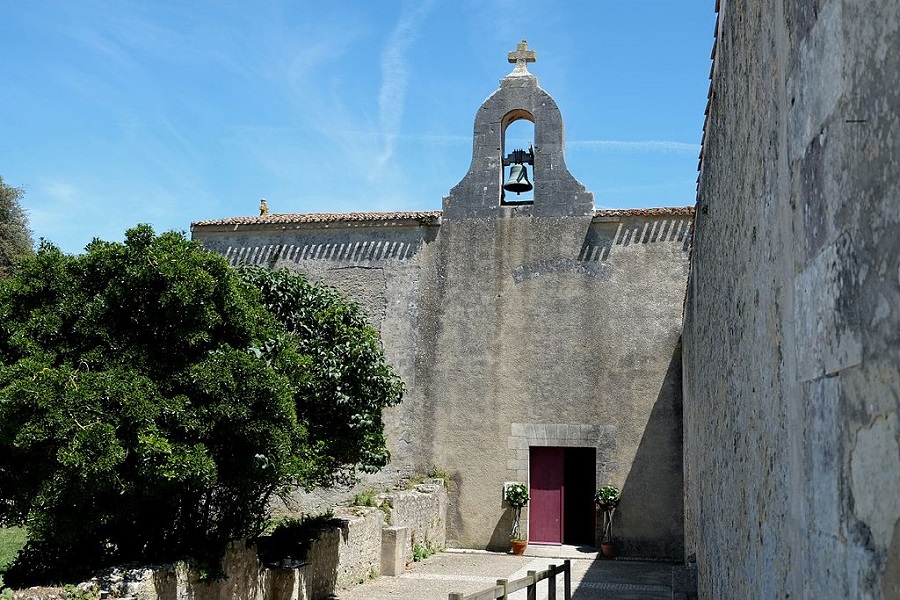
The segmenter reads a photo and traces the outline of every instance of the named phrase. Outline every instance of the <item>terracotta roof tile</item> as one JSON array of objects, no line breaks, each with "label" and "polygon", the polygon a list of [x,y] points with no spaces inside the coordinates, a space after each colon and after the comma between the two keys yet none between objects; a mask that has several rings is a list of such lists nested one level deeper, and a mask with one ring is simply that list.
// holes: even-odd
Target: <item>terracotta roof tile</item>
[{"label": "terracotta roof tile", "polygon": [[717,0],[715,5],[716,19],[713,35],[713,42],[711,52],[711,63],[709,75],[709,84],[702,131],[701,145],[698,162],[697,188],[699,192],[699,183],[703,168],[703,161],[706,149],[707,136],[710,124],[711,113],[711,107],[714,100],[714,85],[717,66],[717,62],[723,15],[720,9],[720,2]]},{"label": "terracotta roof tile", "polygon": [[[441,216],[441,211],[399,211],[393,212],[314,213],[292,214],[272,214],[207,220],[194,222],[190,227],[253,225],[275,225],[329,223],[367,222],[408,221],[422,221],[435,224]],[[608,209],[595,211],[594,217],[637,217],[660,216],[693,216],[694,206],[683,207],[668,207],[625,209]]]},{"label": "terracotta roof tile", "polygon": [[191,226],[264,225],[343,222],[401,221],[406,220],[435,220],[441,216],[441,211],[399,211],[397,212],[366,212],[332,213],[272,214],[253,216],[235,217],[194,222]]},{"label": "terracotta roof tile", "polygon": [[623,209],[615,209],[599,210],[595,211],[594,217],[637,217],[660,216],[693,216],[695,210],[694,206],[683,206],[681,207],[665,207],[645,208]]}]

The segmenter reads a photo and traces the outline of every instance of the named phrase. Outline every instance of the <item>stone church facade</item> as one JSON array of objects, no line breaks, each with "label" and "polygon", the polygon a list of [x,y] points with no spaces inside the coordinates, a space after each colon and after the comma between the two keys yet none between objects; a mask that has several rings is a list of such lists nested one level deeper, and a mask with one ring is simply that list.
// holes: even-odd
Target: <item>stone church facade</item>
[{"label": "stone church facade", "polygon": [[[506,548],[513,514],[500,497],[505,481],[528,481],[534,499],[522,518],[532,543],[597,543],[597,518],[591,499],[596,488],[608,483],[618,485],[624,494],[614,529],[623,556],[683,560],[682,402],[680,343],[693,207],[595,211],[592,196],[565,166],[563,121],[555,102],[526,68],[534,55],[522,44],[509,58],[517,66],[476,112],[472,164],[462,181],[444,198],[441,211],[333,214],[270,214],[194,222],[192,236],[233,263],[295,269],[338,288],[361,303],[381,333],[388,359],[409,387],[404,402],[386,413],[386,431],[393,460],[381,478],[409,477],[435,466],[450,475],[451,502],[448,537],[453,545],[476,548]],[[533,198],[522,202],[504,189],[507,126],[520,118],[533,122]]]}]

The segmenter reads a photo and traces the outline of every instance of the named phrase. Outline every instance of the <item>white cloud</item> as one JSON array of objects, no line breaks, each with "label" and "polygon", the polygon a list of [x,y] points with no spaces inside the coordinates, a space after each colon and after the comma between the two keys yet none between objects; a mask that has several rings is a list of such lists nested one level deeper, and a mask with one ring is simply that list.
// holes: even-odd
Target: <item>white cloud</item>
[{"label": "white cloud", "polygon": [[[49,179],[40,181],[27,195],[29,223],[34,233],[35,238],[47,238],[57,244],[61,236],[67,238],[90,223],[96,215],[92,205],[84,201],[82,191],[78,185],[62,180]],[[63,250],[72,252],[78,251],[83,243],[63,244]]]},{"label": "white cloud", "polygon": [[69,183],[54,181],[42,183],[42,190],[55,201],[65,203],[72,203],[76,200],[77,192],[75,186]]},{"label": "white cloud", "polygon": [[315,87],[310,80],[314,71],[323,65],[333,61],[345,53],[351,41],[350,37],[339,38],[335,37],[328,37],[311,43],[293,53],[283,70],[286,75],[287,79],[298,98],[308,100],[311,93],[315,91]]},{"label": "white cloud", "polygon": [[392,156],[396,136],[399,132],[403,114],[408,75],[406,54],[410,46],[418,37],[424,20],[434,4],[433,0],[419,3],[407,3],[384,51],[381,57],[382,83],[379,95],[379,125],[385,141],[382,152],[377,160],[378,167],[383,166]]},{"label": "white cloud", "polygon": [[471,136],[458,135],[452,134],[430,134],[426,133],[416,134],[399,133],[389,134],[381,134],[372,131],[352,130],[342,130],[335,133],[348,137],[373,141],[381,135],[384,135],[392,141],[401,141],[424,144],[446,145],[447,144],[470,144],[472,140]]}]

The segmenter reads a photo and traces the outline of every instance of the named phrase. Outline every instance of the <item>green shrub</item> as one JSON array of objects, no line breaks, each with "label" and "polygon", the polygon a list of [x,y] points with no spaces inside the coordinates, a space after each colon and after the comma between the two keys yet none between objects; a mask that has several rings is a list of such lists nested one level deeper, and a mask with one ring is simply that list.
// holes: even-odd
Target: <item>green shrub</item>
[{"label": "green shrub", "polygon": [[99,600],[100,596],[99,590],[97,588],[95,584],[85,589],[79,589],[79,586],[69,584],[63,587],[63,591],[65,600]]},{"label": "green shrub", "polygon": [[280,565],[284,560],[293,561],[300,561],[305,560],[311,546],[327,528],[340,526],[342,522],[335,518],[332,510],[319,514],[285,518],[277,521],[271,533],[256,539],[258,556],[263,564],[274,566]]},{"label": "green shrub", "polygon": [[352,502],[352,506],[373,507],[377,505],[375,497],[377,493],[373,490],[364,490],[354,495]]},{"label": "green shrub", "polygon": [[299,486],[308,488],[353,478],[356,469],[375,470],[387,462],[380,409],[398,402],[404,387],[385,362],[377,336],[356,304],[345,301],[333,290],[313,285],[297,274],[252,269],[241,272],[176,232],[156,236],[147,225],[127,231],[125,243],[91,242],[83,255],[67,255],[48,243],[18,265],[11,277],[0,279],[0,523],[29,524],[29,542],[5,575],[8,584],[22,587],[52,580],[77,581],[106,566],[124,563],[157,563],[188,559],[213,573],[228,541],[258,535],[265,525],[270,500]]},{"label": "green shrub", "polygon": [[424,544],[416,542],[413,547],[413,561],[418,562],[427,558],[435,554],[438,550],[431,540],[425,540]]},{"label": "green shrub", "polygon": [[449,477],[447,472],[433,464],[427,471],[427,477],[434,479],[444,479],[445,481],[449,481]]},{"label": "green shrub", "polygon": [[595,492],[594,499],[595,504],[601,507],[615,507],[619,503],[621,494],[618,487],[611,485],[604,485]]},{"label": "green shrub", "polygon": [[3,574],[8,566],[15,558],[18,553],[25,545],[27,538],[27,534],[25,529],[20,527],[0,527],[0,587],[3,587]]}]

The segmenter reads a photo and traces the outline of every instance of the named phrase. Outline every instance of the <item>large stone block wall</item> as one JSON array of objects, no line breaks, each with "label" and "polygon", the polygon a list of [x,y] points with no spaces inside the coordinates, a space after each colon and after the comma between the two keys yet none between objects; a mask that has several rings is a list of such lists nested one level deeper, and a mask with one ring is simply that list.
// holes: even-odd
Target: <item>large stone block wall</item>
[{"label": "large stone block wall", "polygon": [[684,447],[686,552],[696,557],[701,598],[900,598],[900,199],[900,13],[894,0],[781,2],[774,0],[721,1],[715,63],[702,163],[684,331]]}]

